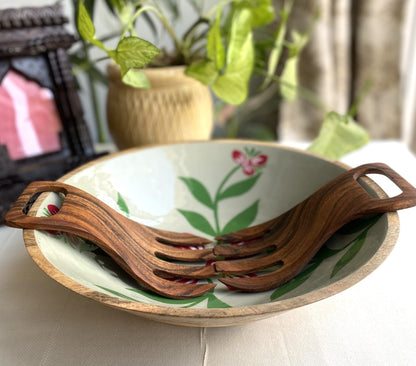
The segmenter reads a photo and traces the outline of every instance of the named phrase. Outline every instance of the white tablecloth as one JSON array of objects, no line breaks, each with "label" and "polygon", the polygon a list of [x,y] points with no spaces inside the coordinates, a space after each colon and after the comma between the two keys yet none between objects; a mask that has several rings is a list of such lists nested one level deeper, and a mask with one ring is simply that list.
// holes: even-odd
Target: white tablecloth
[{"label": "white tablecloth", "polygon": [[[46,276],[29,257],[25,249],[21,231],[4,227],[0,228],[0,366],[34,365],[51,366],[81,365],[182,365],[239,365],[337,365],[370,365],[403,366],[416,364],[416,209],[400,211],[401,231],[397,245],[390,256],[375,272],[353,287],[335,296],[307,306],[290,311],[269,319],[229,328],[187,328],[156,323],[100,304],[71,292]],[[373,142],[342,160],[354,167],[367,162],[385,162],[416,186],[416,159],[400,142]]]}]

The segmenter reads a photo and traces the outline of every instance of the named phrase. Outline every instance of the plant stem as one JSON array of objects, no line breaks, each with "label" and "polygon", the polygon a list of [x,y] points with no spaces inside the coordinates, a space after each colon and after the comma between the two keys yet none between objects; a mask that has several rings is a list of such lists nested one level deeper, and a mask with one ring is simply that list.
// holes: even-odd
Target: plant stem
[{"label": "plant stem", "polygon": [[[330,109],[318,98],[314,92],[307,88],[303,87],[299,85],[296,86],[284,81],[279,77],[276,75],[274,75],[270,78],[275,82],[287,85],[287,86],[296,87],[298,92],[299,92],[299,96],[313,105],[318,108],[327,113]],[[256,71],[260,74],[265,75],[265,71],[262,69],[257,68]]]},{"label": "plant stem", "polygon": [[218,3],[209,10],[204,17],[209,18],[215,13],[216,13],[217,9],[220,8],[225,7],[227,4],[235,2],[235,0],[223,0]]},{"label": "plant stem", "polygon": [[[91,74],[87,71],[87,76],[88,84],[91,96],[93,111],[98,132],[98,141],[102,143],[107,141],[104,131],[103,121],[102,121],[100,113],[98,100],[94,81]],[[89,52],[86,41],[82,39],[82,43],[85,56],[87,62],[91,62],[89,55]]]},{"label": "plant stem", "polygon": [[134,22],[140,14],[146,11],[150,11],[154,13],[159,19],[171,37],[175,45],[176,49],[180,50],[182,53],[182,44],[178,37],[177,36],[173,28],[165,16],[155,8],[152,6],[144,6],[135,12],[124,29],[121,38],[125,37],[125,33],[126,34],[128,30],[132,28]]},{"label": "plant stem", "polygon": [[195,41],[195,39],[197,40],[199,39],[194,36],[198,29],[198,26],[202,24],[209,24],[209,20],[205,18],[198,18],[188,29],[185,33],[183,37],[184,47],[188,50],[192,47]]},{"label": "plant stem", "polygon": [[227,182],[231,177],[240,167],[240,165],[238,165],[232,169],[226,176],[220,184],[220,185],[217,190],[215,197],[213,211],[214,209],[214,215],[215,225],[216,235],[220,235],[221,233],[220,227],[219,225],[218,208],[219,198],[223,188]]}]

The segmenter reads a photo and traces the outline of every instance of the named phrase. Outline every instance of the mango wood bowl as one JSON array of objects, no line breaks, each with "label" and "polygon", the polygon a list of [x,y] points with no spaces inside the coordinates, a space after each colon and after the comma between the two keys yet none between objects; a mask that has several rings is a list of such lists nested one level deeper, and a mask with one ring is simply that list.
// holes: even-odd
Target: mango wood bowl
[{"label": "mango wood bowl", "polygon": [[[192,233],[209,238],[219,234],[257,224],[279,215],[307,197],[324,184],[347,169],[345,165],[327,160],[305,152],[273,144],[234,140],[161,145],[128,150],[102,158],[79,168],[64,176],[59,180],[85,190],[132,219],[147,225],[174,231]],[[321,300],[345,290],[365,277],[381,264],[391,251],[398,237],[399,222],[397,213],[393,212],[357,221],[346,226],[333,235],[302,272],[291,281],[276,289],[260,293],[239,293],[219,283],[214,291],[197,298],[186,300],[172,300],[157,295],[142,288],[119,268],[109,257],[92,243],[67,234],[34,230],[24,230],[24,239],[28,252],[36,263],[48,276],[77,293],[107,305],[158,321],[185,326],[228,326],[266,318],[288,310]],[[44,193],[32,208],[38,216],[53,215],[60,207],[62,198],[54,193]],[[384,192],[370,178],[364,177],[362,186],[377,197],[385,197]]]}]

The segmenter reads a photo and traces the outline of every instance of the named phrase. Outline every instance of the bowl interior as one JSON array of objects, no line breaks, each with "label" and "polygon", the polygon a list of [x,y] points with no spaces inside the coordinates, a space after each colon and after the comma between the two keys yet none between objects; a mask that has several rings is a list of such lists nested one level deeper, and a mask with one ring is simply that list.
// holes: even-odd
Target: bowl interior
[{"label": "bowl interior", "polygon": [[[132,219],[144,224],[168,230],[192,233],[209,238],[219,234],[257,224],[279,215],[307,197],[324,184],[346,170],[344,166],[292,149],[285,148],[272,144],[253,143],[245,141],[218,141],[168,145],[132,150],[105,158],[81,168],[60,180],[85,190]],[[288,283],[274,290],[254,294],[240,293],[227,288],[219,282],[214,291],[204,296],[188,300],[174,300],[164,298],[142,288],[128,276],[104,253],[92,243],[79,238],[57,232],[34,231],[35,244],[50,265],[48,274],[56,280],[58,275],[67,277],[79,286],[118,300],[121,308],[128,303],[143,304],[186,309],[212,309],[237,308],[276,303],[312,293],[351,276],[358,271],[377,253],[388,235],[388,214],[355,222],[343,228],[330,239],[301,273]],[[37,216],[52,215],[62,202],[62,197],[50,192],[41,202],[37,210]],[[377,189],[371,182],[362,184],[375,196]]]}]

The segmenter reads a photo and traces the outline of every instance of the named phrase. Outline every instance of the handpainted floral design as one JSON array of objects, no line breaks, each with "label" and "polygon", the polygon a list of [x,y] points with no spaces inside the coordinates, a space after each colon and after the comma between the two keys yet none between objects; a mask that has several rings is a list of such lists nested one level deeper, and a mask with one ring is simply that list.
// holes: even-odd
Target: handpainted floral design
[{"label": "handpainted floral design", "polygon": [[[192,227],[210,236],[216,236],[245,228],[251,225],[256,217],[258,211],[259,199],[254,202],[223,225],[219,222],[219,211],[221,202],[229,198],[241,196],[250,191],[256,183],[260,177],[268,159],[267,155],[265,155],[253,148],[243,148],[244,152],[239,150],[233,150],[231,154],[231,158],[236,164],[225,176],[219,184],[217,189],[212,197],[203,183],[197,179],[192,177],[180,177],[180,180],[184,182],[188,189],[195,199],[210,209],[213,217],[209,220],[198,212],[181,209],[177,209],[185,218]],[[243,179],[231,184],[229,182],[232,177],[240,170],[245,174]]]},{"label": "handpainted floral design", "polygon": [[51,204],[47,205],[46,213],[50,215],[54,215],[58,213],[59,212],[59,208],[55,205],[54,204]]},{"label": "handpainted floral design", "polygon": [[238,150],[234,150],[232,153],[232,157],[234,161],[242,166],[243,173],[249,176],[253,175],[255,172],[257,167],[264,165],[267,161],[267,156],[263,154],[259,154],[254,156],[250,158],[244,153]]},{"label": "handpainted floral design", "polygon": [[[238,214],[223,226],[218,220],[219,204],[225,199],[244,195],[255,185],[268,161],[268,157],[255,149],[242,149],[245,151],[233,150],[230,157],[235,164],[220,182],[212,197],[201,182],[194,178],[180,177],[179,179],[184,182],[194,198],[212,210],[213,218],[210,222],[200,214],[192,211],[178,210],[193,227],[209,235],[214,236],[244,228],[250,226],[256,217],[259,200],[255,200],[249,207]],[[339,231],[338,235],[348,235],[352,238],[342,247],[334,249],[324,245],[302,272],[290,281],[270,292],[270,301],[274,301],[296,289],[308,280],[319,266],[327,259],[339,254],[340,258],[334,263],[329,279],[337,276],[355,257],[364,245],[368,232],[381,216],[371,218],[352,223]],[[116,296],[133,301],[141,301],[129,294],[137,294],[151,300],[184,308],[194,307],[203,302],[207,308],[226,308],[231,306],[218,298],[215,288],[205,295],[193,299],[179,300],[166,298],[138,286],[133,288],[127,287],[121,292],[96,284],[97,287]],[[122,270],[118,271],[111,258],[92,243],[77,237],[57,231],[49,231],[49,233],[71,245],[75,250],[92,252],[99,265],[112,275],[121,279],[126,285],[131,281],[127,278],[123,278]],[[130,215],[128,206],[121,194],[117,192],[117,206],[126,216]],[[44,213],[47,217],[59,213],[59,205],[49,204],[44,208]],[[196,283],[200,281],[212,282],[212,280],[174,279],[181,283]],[[239,173],[244,177],[235,183],[230,183],[230,178]],[[183,250],[192,250],[203,249],[198,246],[182,246]],[[243,245],[250,241],[244,241],[230,245]],[[241,277],[253,277],[259,274],[246,274]],[[208,261],[206,265],[213,265],[216,261]],[[276,268],[269,268],[265,272]]]},{"label": "handpainted floral design", "polygon": [[377,215],[371,218],[358,220],[345,226],[338,231],[338,235],[350,235],[358,233],[357,235],[344,246],[336,249],[332,249],[325,245],[322,247],[309,263],[298,275],[288,282],[277,288],[270,296],[270,300],[273,301],[292,291],[300,286],[310,278],[313,273],[325,260],[338,254],[344,252],[340,259],[336,262],[329,277],[332,278],[342,269],[352,261],[361,249],[365,242],[368,232],[377,222],[380,219],[381,215]]}]

